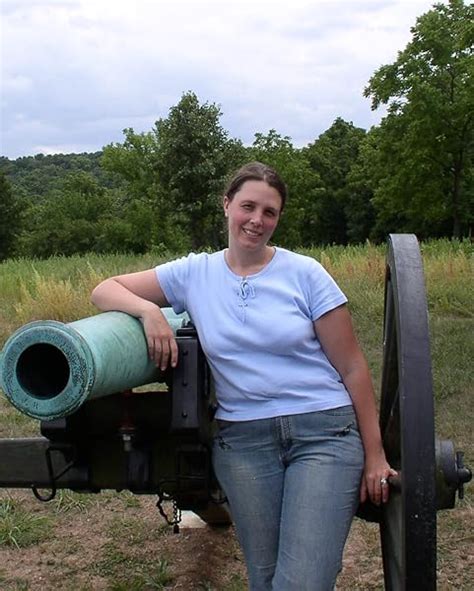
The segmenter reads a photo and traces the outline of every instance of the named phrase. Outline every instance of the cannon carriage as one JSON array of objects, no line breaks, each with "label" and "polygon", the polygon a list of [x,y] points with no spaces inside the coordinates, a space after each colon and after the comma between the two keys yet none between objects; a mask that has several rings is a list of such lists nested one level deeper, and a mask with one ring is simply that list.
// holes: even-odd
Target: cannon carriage
[{"label": "cannon carriage", "polygon": [[[99,492],[104,489],[129,490],[138,494],[156,494],[161,511],[163,500],[172,499],[174,508],[172,522],[176,527],[180,509],[191,509],[212,525],[230,524],[231,517],[212,471],[210,447],[214,431],[214,402],[211,377],[196,334],[186,316],[177,317],[169,310],[165,311],[178,341],[179,357],[178,367],[161,372],[149,361],[141,323],[125,314],[109,312],[68,324],[49,321],[32,322],[16,331],[6,343],[0,360],[2,387],[8,399],[21,411],[41,421],[41,437],[0,440],[0,488],[31,488],[39,500],[50,500],[61,487],[81,492]],[[421,257],[416,237],[410,235],[390,235],[386,267],[384,341],[380,419],[386,455],[400,475],[392,480],[390,502],[380,509],[367,502],[359,507],[358,516],[380,523],[385,585],[390,590],[436,589],[436,510],[454,507],[456,497],[471,476],[451,441],[435,440],[433,399],[427,311]]]},{"label": "cannon carriage", "polygon": [[78,492],[99,492],[104,489],[129,490],[138,494],[157,494],[160,512],[163,500],[172,499],[175,506],[173,523],[177,526],[177,512],[183,509],[192,510],[212,524],[229,523],[230,518],[211,469],[209,447],[214,428],[213,417],[215,407],[209,370],[194,329],[186,315],[176,316],[169,308],[164,313],[175,331],[179,352],[178,368],[160,371],[148,357],[146,342],[140,322],[124,313],[108,312],[68,324],[52,321],[40,321],[27,324],[14,333],[6,342],[2,359],[2,385],[8,399],[22,412],[40,421],[41,438],[0,439],[0,487],[31,488],[39,500],[51,500],[58,489],[65,488]]}]

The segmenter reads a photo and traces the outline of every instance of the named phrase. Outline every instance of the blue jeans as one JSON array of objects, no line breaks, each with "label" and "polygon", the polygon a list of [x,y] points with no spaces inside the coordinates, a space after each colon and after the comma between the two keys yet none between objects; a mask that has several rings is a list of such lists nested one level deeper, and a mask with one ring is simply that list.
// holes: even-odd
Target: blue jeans
[{"label": "blue jeans", "polygon": [[214,438],[213,451],[214,470],[227,497],[239,540],[245,557],[251,591],[328,591],[333,589],[337,575],[341,568],[343,549],[358,504],[360,483],[364,461],[364,453],[352,405],[330,410],[258,420],[237,422],[219,421],[219,434]]}]

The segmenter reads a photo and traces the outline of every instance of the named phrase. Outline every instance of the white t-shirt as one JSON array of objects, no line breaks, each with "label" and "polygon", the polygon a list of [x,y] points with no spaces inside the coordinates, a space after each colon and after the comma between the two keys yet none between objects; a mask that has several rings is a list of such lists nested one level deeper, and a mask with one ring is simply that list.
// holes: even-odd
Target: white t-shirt
[{"label": "white t-shirt", "polygon": [[264,269],[257,273],[243,278],[233,273],[225,261],[224,252],[193,254],[155,267],[156,275],[168,301],[176,313],[187,311],[196,328],[214,378],[218,405],[217,418],[232,421],[249,420],[304,413],[350,405],[351,400],[339,374],[327,359],[315,335],[313,322],[327,312],[347,302],[347,299],[330,275],[314,259],[277,247],[274,257]]}]

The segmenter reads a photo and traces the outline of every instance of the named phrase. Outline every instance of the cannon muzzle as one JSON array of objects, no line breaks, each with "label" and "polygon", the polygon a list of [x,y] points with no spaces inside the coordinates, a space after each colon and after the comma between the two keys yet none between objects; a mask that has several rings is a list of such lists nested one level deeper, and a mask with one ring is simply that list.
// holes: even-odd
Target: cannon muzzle
[{"label": "cannon muzzle", "polygon": [[[7,341],[0,357],[1,379],[0,384],[10,402],[22,412],[36,419],[51,420],[68,416],[77,410],[86,400],[115,393],[154,382],[164,381],[164,375],[149,358],[146,340],[141,323],[130,315],[119,312],[108,312],[66,324],[55,321],[38,321],[27,324],[16,331]],[[189,320],[187,314],[175,315],[171,308],[162,310],[175,332]]]}]

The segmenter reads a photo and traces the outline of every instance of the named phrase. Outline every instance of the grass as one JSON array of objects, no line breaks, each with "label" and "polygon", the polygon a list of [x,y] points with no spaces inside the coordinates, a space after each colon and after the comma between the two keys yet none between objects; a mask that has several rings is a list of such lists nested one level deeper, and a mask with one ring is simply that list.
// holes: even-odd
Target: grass
[{"label": "grass", "polygon": [[[94,564],[86,563],[82,570],[75,564],[70,566],[70,586],[57,587],[53,566],[49,570],[53,586],[48,588],[96,590],[96,581],[101,581],[102,588],[111,591],[173,588],[174,581],[179,581],[179,564],[172,553],[155,552],[169,532],[155,522],[152,528],[143,515],[141,499],[131,494],[80,495],[67,491],[60,491],[55,501],[45,509],[47,517],[38,514],[33,503],[28,505],[0,492],[0,546],[21,553],[34,546],[47,555],[52,551],[41,546],[46,541],[53,542],[52,524],[82,523],[92,527],[88,520],[100,510],[111,516],[102,532],[103,538],[98,546]],[[473,248],[472,243],[440,240],[422,244],[430,321],[437,438],[454,440],[457,449],[465,450],[465,464],[474,467],[474,442],[471,435],[474,416],[472,397],[474,347]],[[11,332],[26,322],[43,318],[69,322],[97,312],[89,303],[89,292],[105,276],[149,268],[173,256],[156,253],[140,257],[120,255],[54,258],[43,261],[25,260],[8,261],[0,264],[0,349]],[[353,247],[331,247],[307,249],[304,253],[314,257],[325,265],[348,296],[355,328],[371,367],[376,385],[380,383],[385,262],[385,247],[367,244]],[[466,496],[454,510],[438,512],[438,584],[440,589],[470,589],[474,578],[474,539],[472,531],[474,496],[472,483],[466,486]],[[377,526],[356,520],[354,565],[342,571],[340,589],[380,589],[380,554]],[[37,433],[37,422],[22,415],[0,397],[0,437],[30,436]],[[247,587],[241,575],[229,572],[225,588],[217,589],[208,575],[198,583],[199,589],[211,591],[241,591]],[[3,565],[0,569],[0,588],[10,590],[29,589],[28,577],[9,574]],[[82,543],[71,536],[61,554],[80,558]]]},{"label": "grass", "polygon": [[[30,586],[27,580],[19,579],[13,579],[15,580],[5,581],[5,586],[1,587],[3,591],[30,591]],[[0,577],[0,584],[4,583]]]},{"label": "grass", "polygon": [[126,591],[161,590],[174,579],[169,571],[169,564],[167,559],[157,557],[149,558],[142,553],[139,547],[137,553],[124,552],[116,543],[110,542],[104,546],[101,557],[94,570],[100,575],[111,582],[107,588],[111,591]]},{"label": "grass", "polygon": [[52,520],[48,517],[41,515],[37,515],[23,509],[22,505],[8,498],[0,500],[0,546],[7,546],[14,547],[18,549],[35,544],[45,539],[50,535],[52,527]]},{"label": "grass", "polygon": [[38,421],[30,418],[16,410],[2,395],[0,398],[0,437],[23,437],[38,435]]},{"label": "grass", "polygon": [[230,581],[223,591],[245,591],[247,588],[246,583],[242,578],[242,577],[238,575],[233,575],[235,576],[232,576]]},{"label": "grass", "polygon": [[[149,524],[138,515],[130,515],[124,512],[113,516],[109,522],[105,532],[108,538],[107,542],[102,546],[98,560],[93,568],[94,572],[109,581],[106,591],[126,591],[161,590],[173,580],[169,567],[169,560],[165,557],[160,557],[150,553],[146,548],[158,540],[170,527],[157,521],[156,526],[151,529]],[[127,507],[127,497],[121,500]]]},{"label": "grass", "polygon": [[225,586],[222,590],[218,590],[213,586],[211,582],[207,581],[201,581],[198,585],[198,590],[201,591],[246,591],[248,587],[246,581],[239,575],[233,575],[230,580]]},{"label": "grass", "polygon": [[96,309],[89,303],[89,294],[93,287],[102,279],[108,276],[146,269],[163,262],[166,257],[159,253],[156,257],[152,253],[140,257],[132,255],[111,255],[105,256],[92,253],[86,256],[54,257],[44,260],[22,259],[8,260],[0,264],[0,346],[13,330],[27,322],[39,319],[54,319],[59,321],[68,322],[97,313]]},{"label": "grass", "polygon": [[84,512],[88,510],[93,504],[97,503],[97,495],[75,493],[65,489],[57,490],[57,493],[53,503],[56,513]]},{"label": "grass", "polygon": [[152,539],[157,540],[169,529],[168,525],[164,523],[151,530],[148,524],[138,517],[131,517],[125,514],[113,518],[109,525],[108,530],[113,539],[120,540],[126,540],[129,545],[140,545]]},{"label": "grass", "polygon": [[147,563],[141,563],[136,567],[132,567],[131,571],[126,574],[121,573],[116,575],[116,580],[111,583],[108,588],[111,591],[131,591],[156,590],[164,589],[167,584],[172,582],[173,579],[169,572],[168,562],[160,559]]}]

